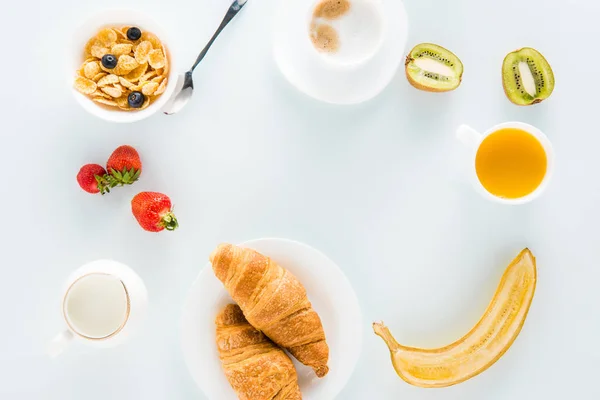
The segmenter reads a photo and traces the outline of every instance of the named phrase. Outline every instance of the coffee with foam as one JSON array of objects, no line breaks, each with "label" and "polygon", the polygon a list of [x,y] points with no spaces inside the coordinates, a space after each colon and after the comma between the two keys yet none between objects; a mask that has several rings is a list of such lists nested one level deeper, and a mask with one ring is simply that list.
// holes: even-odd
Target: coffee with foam
[{"label": "coffee with foam", "polygon": [[381,43],[383,35],[383,21],[378,0],[320,0],[312,10],[309,27],[309,35],[315,48],[330,61],[347,65],[361,62],[373,56]]}]

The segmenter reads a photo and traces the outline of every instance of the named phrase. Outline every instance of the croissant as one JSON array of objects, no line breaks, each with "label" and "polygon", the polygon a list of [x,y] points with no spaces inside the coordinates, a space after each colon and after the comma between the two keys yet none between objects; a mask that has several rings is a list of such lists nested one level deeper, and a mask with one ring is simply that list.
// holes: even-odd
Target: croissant
[{"label": "croissant", "polygon": [[298,385],[296,371],[292,362],[285,352],[278,347],[263,334],[250,325],[237,305],[231,304],[226,306],[216,318],[217,345],[222,365],[227,378],[240,400],[301,400],[302,396]]},{"label": "croissant", "polygon": [[296,277],[269,258],[253,250],[227,244],[220,244],[210,257],[214,273],[223,284],[235,302],[239,305],[250,324],[261,331],[277,344],[286,349],[303,364],[312,367],[318,377],[324,377],[329,371],[328,365],[329,350],[320,318],[313,308],[307,297],[305,289]]}]

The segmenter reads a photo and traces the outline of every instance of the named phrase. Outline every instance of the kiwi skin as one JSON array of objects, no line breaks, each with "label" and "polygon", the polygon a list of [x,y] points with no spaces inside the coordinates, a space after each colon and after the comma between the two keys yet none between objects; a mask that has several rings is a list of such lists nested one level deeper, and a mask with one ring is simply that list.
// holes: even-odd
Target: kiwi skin
[{"label": "kiwi skin", "polygon": [[[554,81],[555,83],[554,75],[551,67],[549,63],[545,57],[541,53],[535,49],[528,47],[523,47],[509,53],[505,57],[502,64],[502,77],[503,87],[506,97],[514,104],[518,106],[528,106],[538,104],[550,97],[553,91]],[[534,99],[531,103],[520,103],[512,99],[510,92],[506,85],[508,83],[504,78],[504,68],[506,61],[508,57],[515,53],[520,52],[524,50],[531,50],[535,52],[540,57],[542,62],[546,63],[548,67],[548,84],[552,84],[552,88],[546,97]]]}]

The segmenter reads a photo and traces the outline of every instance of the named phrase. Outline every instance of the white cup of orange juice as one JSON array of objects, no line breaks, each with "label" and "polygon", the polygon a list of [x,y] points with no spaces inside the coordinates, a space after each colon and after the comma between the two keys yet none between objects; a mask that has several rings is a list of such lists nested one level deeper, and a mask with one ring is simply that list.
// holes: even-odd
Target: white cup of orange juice
[{"label": "white cup of orange juice", "polygon": [[493,127],[482,134],[466,125],[461,125],[457,130],[457,138],[472,150],[472,162],[470,170],[471,177],[478,192],[487,198],[501,203],[514,205],[528,203],[541,195],[547,186],[552,176],[554,163],[554,154],[552,146],[546,135],[538,129],[531,125],[519,122],[506,122]]}]

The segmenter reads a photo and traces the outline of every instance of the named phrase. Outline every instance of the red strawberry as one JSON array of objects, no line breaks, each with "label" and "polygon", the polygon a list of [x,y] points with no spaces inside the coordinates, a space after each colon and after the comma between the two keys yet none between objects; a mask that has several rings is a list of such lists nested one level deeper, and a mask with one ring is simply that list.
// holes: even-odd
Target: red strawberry
[{"label": "red strawberry", "polygon": [[138,152],[132,147],[127,145],[123,145],[114,150],[107,162],[107,168],[108,174],[105,175],[99,186],[100,192],[104,194],[111,191],[109,189],[119,186],[129,185],[138,180],[142,170],[142,164]]},{"label": "red strawberry", "polygon": [[142,228],[147,231],[155,232],[159,232],[165,229],[172,231],[178,227],[178,222],[172,211],[172,206],[170,198],[163,194],[156,192],[141,192],[134,197],[131,202],[133,214]]},{"label": "red strawberry", "polygon": [[110,174],[114,171],[123,173],[132,169],[141,173],[142,165],[138,152],[132,147],[127,145],[123,145],[114,150],[107,162],[107,170]]},{"label": "red strawberry", "polygon": [[80,170],[77,175],[77,180],[81,188],[85,191],[89,193],[95,194],[101,192],[101,181],[105,175],[106,171],[101,165],[95,164],[87,164],[82,166]]}]

